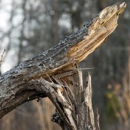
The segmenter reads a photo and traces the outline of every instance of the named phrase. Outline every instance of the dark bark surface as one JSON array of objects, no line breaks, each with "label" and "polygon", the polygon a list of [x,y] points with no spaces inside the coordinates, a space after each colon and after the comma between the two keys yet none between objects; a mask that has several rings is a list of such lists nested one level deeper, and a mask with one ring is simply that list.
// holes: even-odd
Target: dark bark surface
[{"label": "dark bark surface", "polygon": [[39,97],[46,97],[46,93],[41,93],[37,91],[36,86],[37,86],[35,80],[39,80],[42,76],[43,79],[48,79],[48,77],[64,73],[70,71],[68,70],[72,70],[75,66],[77,64],[84,59],[90,54],[105,41],[108,36],[114,31],[117,26],[117,22],[119,14],[121,14],[126,6],[125,2],[121,5],[117,4],[106,8],[86,25],[75,33],[65,38],[65,39],[55,46],[33,58],[24,62],[20,63],[20,64],[4,74],[0,76],[0,118],[1,118],[10,111],[12,110],[21,104]]}]

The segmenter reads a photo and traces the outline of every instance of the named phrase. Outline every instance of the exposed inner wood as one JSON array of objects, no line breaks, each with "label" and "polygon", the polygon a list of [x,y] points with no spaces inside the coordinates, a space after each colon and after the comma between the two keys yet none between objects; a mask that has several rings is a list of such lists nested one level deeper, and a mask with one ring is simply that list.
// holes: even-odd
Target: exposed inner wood
[{"label": "exposed inner wood", "polygon": [[[55,75],[64,73],[69,71],[73,69],[75,65],[82,61],[84,59],[103,43],[110,34],[114,31],[117,26],[117,21],[119,16],[123,11],[127,5],[124,3],[121,4],[116,4],[112,6],[108,7],[103,10],[94,18],[87,24],[82,28],[75,33],[65,38],[65,39],[55,46],[33,58],[21,63],[20,64],[4,74],[0,76],[0,118],[1,118],[7,113],[12,110],[19,105],[32,99],[34,99],[38,97],[39,96],[44,97],[47,95],[44,93],[42,94],[37,92],[33,81],[41,78],[48,79],[48,76],[53,76]],[[23,95],[23,92],[27,92],[25,93]]]}]

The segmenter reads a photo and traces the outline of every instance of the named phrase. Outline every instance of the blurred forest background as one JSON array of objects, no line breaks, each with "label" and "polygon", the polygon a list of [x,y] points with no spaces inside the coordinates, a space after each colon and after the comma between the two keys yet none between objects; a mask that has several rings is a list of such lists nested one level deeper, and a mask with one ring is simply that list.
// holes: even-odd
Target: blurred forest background
[{"label": "blurred forest background", "polygon": [[[6,50],[1,67],[1,73],[5,72],[19,63],[36,55],[44,51],[53,46],[63,39],[68,35],[74,32],[78,29],[83,26],[86,21],[90,19],[107,6],[114,4],[117,2],[123,2],[124,0],[4,0],[0,0],[0,55],[3,53],[4,49]],[[90,71],[92,76],[93,96],[93,104],[95,114],[97,108],[99,109],[101,130],[130,130],[130,62],[130,0],[125,0],[126,4],[127,2],[127,7],[125,11],[121,16],[119,21],[119,25],[115,32],[111,35],[105,44],[98,49],[79,65],[82,67],[95,68]],[[12,111],[0,120],[0,130],[62,130],[59,126],[51,122],[51,116],[54,111],[54,108],[51,102],[47,99],[42,99],[40,102],[34,101],[26,103]],[[85,78],[85,72],[88,73],[85,70],[84,75]]]}]

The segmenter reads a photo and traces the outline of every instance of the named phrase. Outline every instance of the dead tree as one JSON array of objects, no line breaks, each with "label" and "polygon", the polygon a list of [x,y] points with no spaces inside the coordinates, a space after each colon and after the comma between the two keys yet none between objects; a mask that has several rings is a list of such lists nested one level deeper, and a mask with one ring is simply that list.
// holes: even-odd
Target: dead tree
[{"label": "dead tree", "polygon": [[108,7],[103,10],[87,24],[82,28],[75,33],[65,38],[65,40],[61,41],[55,46],[33,58],[21,63],[20,64],[4,74],[0,76],[0,119],[9,112],[14,109],[18,106],[26,102],[39,98],[48,97],[52,101],[56,108],[56,113],[52,116],[52,120],[59,124],[63,130],[78,130],[95,129],[94,116],[92,107],[91,96],[92,89],[91,86],[91,76],[88,74],[87,82],[85,87],[83,87],[82,74],[81,70],[78,67],[78,63],[84,59],[90,54],[106,40],[110,34],[114,31],[117,26],[117,21],[119,17],[119,14],[121,14],[126,6],[126,3],[116,4],[112,6]]}]

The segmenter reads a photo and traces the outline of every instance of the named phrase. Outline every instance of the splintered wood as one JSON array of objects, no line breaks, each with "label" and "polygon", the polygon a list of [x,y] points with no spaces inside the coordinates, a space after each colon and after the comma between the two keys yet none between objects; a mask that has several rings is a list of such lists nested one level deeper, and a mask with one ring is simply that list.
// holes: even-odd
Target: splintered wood
[{"label": "splintered wood", "polygon": [[[55,46],[33,58],[23,62],[9,71],[4,74],[0,76],[0,119],[9,112],[14,109],[18,106],[24,103],[37,98],[42,97],[48,97],[53,103],[56,107],[56,113],[53,115],[52,120],[59,124],[63,130],[86,130],[95,129],[91,98],[91,78],[88,74],[88,86],[84,87],[82,79],[82,72],[76,69],[77,64],[83,60],[105,41],[108,36],[114,31],[117,26],[117,21],[119,17],[119,14],[121,14],[125,8],[127,4],[123,3],[121,4],[116,4],[112,6],[106,8],[82,28],[75,33],[65,38],[65,39]],[[75,84],[74,79],[75,75],[78,82]]]},{"label": "splintered wood", "polygon": [[108,36],[114,31],[118,24],[117,23],[117,19],[118,21],[119,14],[121,14],[126,6],[126,4],[124,3],[120,4],[122,5],[116,4],[114,5],[106,8],[99,13],[93,20],[88,23],[88,25],[84,27],[88,32],[87,36],[84,36],[84,39],[81,41],[76,45],[72,47],[69,51],[68,56],[70,59],[74,59],[77,62],[79,62],[86,58],[89,54],[90,54],[105,41]]},{"label": "splintered wood", "polygon": [[[71,87],[73,87],[78,90],[76,91],[79,93],[74,93],[70,88],[70,87],[65,81],[59,77],[60,78],[55,78],[55,80],[50,80],[53,82],[49,82],[41,78],[38,82],[40,85],[36,87],[37,90],[42,92],[42,91],[47,94],[48,98],[52,101],[56,108],[56,112],[55,113],[52,117],[52,121],[56,122],[57,123],[61,126],[63,130],[88,130],[90,129],[95,130],[94,116],[93,112],[92,103],[92,94],[91,77],[89,73],[88,74],[87,83],[84,87],[83,85],[83,81],[82,72],[83,71],[77,70],[75,77],[71,78],[71,82],[72,86]],[[77,84],[77,88],[75,88],[75,84]],[[78,79],[78,81],[76,81],[76,76]],[[69,76],[67,79],[69,80]]]}]

